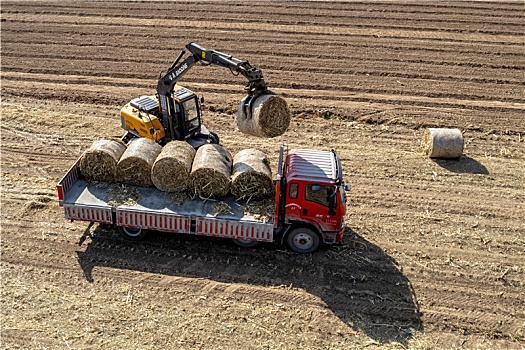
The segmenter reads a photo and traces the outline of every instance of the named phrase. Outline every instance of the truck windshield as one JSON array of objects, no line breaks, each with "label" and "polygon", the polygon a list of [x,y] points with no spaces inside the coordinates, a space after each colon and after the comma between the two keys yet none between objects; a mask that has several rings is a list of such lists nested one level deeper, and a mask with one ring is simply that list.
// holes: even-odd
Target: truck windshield
[{"label": "truck windshield", "polygon": [[306,188],[305,199],[322,205],[328,207],[332,206],[330,204],[334,202],[333,198],[335,193],[333,188],[329,186],[324,186],[316,184],[311,185],[307,185]]},{"label": "truck windshield", "polygon": [[183,102],[184,115],[185,119],[185,128],[187,132],[199,127],[199,119],[198,108],[195,97],[191,99]]}]

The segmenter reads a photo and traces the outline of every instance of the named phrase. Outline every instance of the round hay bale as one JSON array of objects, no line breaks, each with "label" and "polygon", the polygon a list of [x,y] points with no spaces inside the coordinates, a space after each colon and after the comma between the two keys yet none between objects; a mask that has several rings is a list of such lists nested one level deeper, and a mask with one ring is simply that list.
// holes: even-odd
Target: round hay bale
[{"label": "round hay bale", "polygon": [[115,180],[117,164],[126,149],[125,145],[119,142],[111,140],[100,139],[92,143],[89,149],[84,154],[80,162],[80,169],[81,173],[86,179],[90,180],[107,182],[111,182]]},{"label": "round hay bale", "polygon": [[190,182],[190,174],[193,161],[196,151],[191,145],[184,141],[171,141],[165,145],[153,164],[151,174],[151,179],[155,187],[162,191],[169,192],[180,192],[188,189]]},{"label": "round hay bale", "polygon": [[191,175],[191,188],[195,193],[201,197],[207,198],[227,195],[230,188],[230,179],[232,163],[232,158],[230,153],[226,149],[219,145],[215,144],[206,144],[197,149],[192,166]]},{"label": "round hay bale", "polygon": [[274,193],[273,192],[272,173],[267,156],[259,150],[255,149],[243,149],[234,156],[233,163],[233,167],[231,183],[231,191],[232,195],[240,199],[247,198],[264,198]]},{"label": "round hay bale", "polygon": [[287,129],[290,123],[291,115],[287,102],[282,98],[275,95],[268,94],[259,96],[253,103],[252,108],[252,116],[250,117],[245,112],[244,105],[249,96],[242,99],[238,107],[236,119],[237,127],[242,132],[254,136],[269,138],[275,137],[283,134]]},{"label": "round hay bale", "polygon": [[146,187],[153,185],[151,178],[151,170],[156,158],[160,153],[162,149],[160,145],[149,139],[145,138],[138,138],[131,141],[128,145],[128,147],[117,164],[117,170],[116,179],[120,182],[132,185]]},{"label": "round hay bale", "polygon": [[435,128],[428,128],[423,135],[423,145],[426,155],[431,158],[460,158],[463,152],[464,144],[463,135],[459,129]]}]

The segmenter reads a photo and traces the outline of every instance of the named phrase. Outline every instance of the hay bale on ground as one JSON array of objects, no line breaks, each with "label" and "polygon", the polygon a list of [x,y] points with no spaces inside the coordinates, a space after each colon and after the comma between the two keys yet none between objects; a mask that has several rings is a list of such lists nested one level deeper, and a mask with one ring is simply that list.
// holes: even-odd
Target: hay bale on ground
[{"label": "hay bale on ground", "polygon": [[194,148],[185,141],[172,141],[165,145],[153,165],[151,173],[151,179],[156,188],[162,191],[171,192],[180,192],[188,189],[190,182],[190,174],[193,161],[196,152]]},{"label": "hay bale on ground", "polygon": [[126,150],[126,146],[118,141],[101,139],[94,142],[88,150],[84,154],[80,162],[80,170],[82,175],[89,180],[111,182],[115,180],[117,165],[121,157]]},{"label": "hay bale on ground", "polygon": [[462,133],[459,129],[435,128],[428,128],[424,133],[422,142],[426,155],[431,158],[458,158],[462,155],[464,147],[464,141]]},{"label": "hay bale on ground", "polygon": [[238,198],[264,198],[274,193],[273,192],[272,173],[267,156],[259,150],[255,149],[245,149],[237,153],[234,157],[231,184],[231,191],[232,195]]},{"label": "hay bale on ground", "polygon": [[199,196],[205,198],[220,196],[224,196],[228,194],[230,187],[230,180],[232,161],[231,155],[226,149],[219,145],[215,144],[207,144],[200,147],[197,151],[192,165],[191,176],[191,189]]},{"label": "hay bale on ground", "polygon": [[162,149],[160,145],[149,139],[145,138],[138,138],[131,141],[128,146],[117,165],[117,172],[116,177],[117,181],[131,185],[146,187],[153,185],[151,178],[151,173],[152,167],[157,157],[160,153]]},{"label": "hay bale on ground", "polygon": [[281,135],[286,131],[290,123],[291,114],[286,101],[281,97],[274,95],[262,95],[255,100],[252,106],[252,114],[251,118],[245,113],[244,104],[248,97],[245,97],[239,104],[237,113],[236,122],[239,129],[243,133],[255,136],[269,138]]}]

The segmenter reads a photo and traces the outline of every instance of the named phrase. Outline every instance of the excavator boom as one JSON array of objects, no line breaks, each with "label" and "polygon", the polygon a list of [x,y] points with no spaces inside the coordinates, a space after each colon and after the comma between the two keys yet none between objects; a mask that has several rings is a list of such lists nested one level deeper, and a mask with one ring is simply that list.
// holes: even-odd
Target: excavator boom
[{"label": "excavator boom", "polygon": [[[165,73],[160,75],[157,85],[156,96],[144,96],[132,101],[121,110],[122,124],[124,129],[129,130],[124,138],[147,137],[161,143],[165,143],[171,140],[186,140],[196,147],[207,142],[218,143],[218,136],[204,127],[201,123],[201,112],[197,97],[189,90],[183,88],[177,84],[186,73],[197,63],[204,65],[214,65],[228,69],[235,75],[242,75],[248,82],[244,89],[247,95],[241,102],[240,107],[247,119],[252,119],[252,107],[259,98],[269,98],[264,95],[274,95],[268,89],[260,69],[251,65],[247,60],[243,60],[221,52],[207,49],[195,43],[191,42],[186,45]],[[158,100],[158,109],[145,109],[145,105],[154,105]]]},{"label": "excavator boom", "polygon": [[261,70],[253,66],[246,60],[242,60],[221,52],[207,49],[193,42],[186,45],[186,48],[191,54],[179,64],[179,62],[186,52],[182,51],[174,62],[170,67],[165,75],[160,77],[157,88],[158,93],[164,95],[171,92],[176,84],[182,77],[195,63],[200,62],[204,64],[211,64],[226,68],[235,74],[241,74],[248,80],[248,84],[245,88],[249,96],[261,91],[266,91],[267,87]]}]

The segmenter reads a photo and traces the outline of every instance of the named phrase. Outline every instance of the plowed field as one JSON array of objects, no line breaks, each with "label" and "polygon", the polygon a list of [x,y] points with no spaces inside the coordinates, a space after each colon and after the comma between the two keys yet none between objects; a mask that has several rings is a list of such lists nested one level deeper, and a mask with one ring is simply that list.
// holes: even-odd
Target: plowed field
[{"label": "plowed field", "polygon": [[[2,54],[1,69],[2,114],[1,119],[1,269],[1,346],[5,349],[292,349],[433,348],[522,349],[525,341],[525,143],[525,55],[525,14],[523,2],[214,2],[2,2],[1,27]],[[346,180],[352,184],[346,221],[348,227],[343,245],[300,256],[273,244],[244,250],[226,241],[157,233],[141,244],[124,241],[113,228],[66,221],[56,199],[55,184],[80,154],[97,138],[121,136],[119,109],[132,98],[154,93],[159,73],[167,68],[189,41],[244,59],[263,70],[271,89],[287,99],[293,113],[292,126],[283,136],[273,139],[248,138],[235,129],[234,114],[243,93],[244,79],[218,67],[195,66],[184,78],[183,85],[205,96],[204,122],[231,152],[257,146],[269,155],[275,170],[280,141],[292,147],[336,149],[341,156]],[[459,161],[430,160],[423,155],[420,142],[426,127],[457,127],[464,132],[465,152]]]}]

